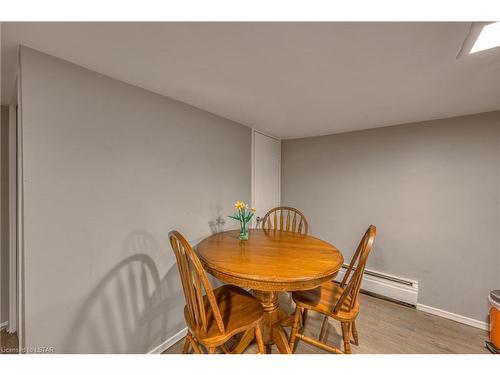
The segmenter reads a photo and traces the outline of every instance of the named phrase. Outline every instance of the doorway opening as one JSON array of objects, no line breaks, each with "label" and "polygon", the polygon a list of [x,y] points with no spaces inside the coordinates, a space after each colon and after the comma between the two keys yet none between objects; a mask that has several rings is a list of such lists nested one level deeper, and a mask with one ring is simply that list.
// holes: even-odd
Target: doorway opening
[{"label": "doorway opening", "polygon": [[280,205],[281,201],[281,140],[275,137],[260,132],[252,129],[252,196],[251,200],[252,206],[256,208],[255,221],[252,223],[254,228],[259,227],[260,221],[269,210]]}]

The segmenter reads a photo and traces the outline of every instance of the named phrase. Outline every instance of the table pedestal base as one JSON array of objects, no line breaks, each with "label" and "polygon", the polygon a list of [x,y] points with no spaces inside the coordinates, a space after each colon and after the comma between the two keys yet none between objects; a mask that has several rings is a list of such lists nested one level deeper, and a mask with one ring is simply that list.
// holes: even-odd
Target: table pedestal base
[{"label": "table pedestal base", "polygon": [[288,317],[286,313],[279,309],[278,292],[270,291],[262,291],[254,290],[253,293],[260,301],[264,310],[264,316],[261,329],[262,329],[263,340],[266,347],[266,350],[269,354],[272,345],[276,345],[280,353],[285,354],[290,354],[292,353],[289,346],[287,336],[282,327],[282,321],[286,320]]}]

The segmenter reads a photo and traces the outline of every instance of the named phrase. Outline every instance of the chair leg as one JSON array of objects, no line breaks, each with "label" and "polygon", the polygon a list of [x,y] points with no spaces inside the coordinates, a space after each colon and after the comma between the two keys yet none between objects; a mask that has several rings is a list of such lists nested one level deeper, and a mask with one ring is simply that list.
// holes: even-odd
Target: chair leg
[{"label": "chair leg", "polygon": [[[303,314],[301,314],[301,309],[297,304],[295,311],[292,326],[290,337],[289,345],[292,352],[293,353],[295,349],[295,341],[299,326],[299,322],[302,318],[303,322],[305,321],[303,318]],[[304,312],[307,312],[306,308],[305,310],[304,308]]]},{"label": "chair leg", "polygon": [[303,312],[301,317],[301,321],[302,327],[305,327],[308,310],[307,309],[303,309]]},{"label": "chair leg", "polygon": [[193,349],[194,353],[198,354],[202,354],[202,352],[196,341],[190,332],[189,332],[187,336],[186,337],[189,341],[191,346]]},{"label": "chair leg", "polygon": [[350,334],[351,330],[350,323],[346,322],[341,322],[342,333],[344,346],[344,352],[347,354],[351,354],[350,339]]},{"label": "chair leg", "polygon": [[243,352],[244,352],[251,342],[253,341],[254,337],[254,329],[248,329],[248,330],[244,332],[239,341],[231,351],[231,354],[239,354]]},{"label": "chair leg", "polygon": [[184,354],[188,354],[191,345],[190,338],[191,334],[192,333],[188,332],[185,338],[185,341],[182,353]]},{"label": "chair leg", "polygon": [[326,335],[328,328],[328,316],[324,316],[323,322],[320,333],[319,337],[319,341],[324,342],[326,342]]},{"label": "chair leg", "polygon": [[208,354],[215,354],[216,350],[216,347],[207,347],[207,350]]},{"label": "chair leg", "polygon": [[355,321],[354,321],[351,323],[352,327],[352,333],[355,345],[359,346],[359,342],[358,333],[356,327]]},{"label": "chair leg", "polygon": [[259,354],[265,354],[266,352],[264,346],[264,344],[261,329],[259,324],[258,323],[255,327],[255,338],[258,346],[259,352]]}]

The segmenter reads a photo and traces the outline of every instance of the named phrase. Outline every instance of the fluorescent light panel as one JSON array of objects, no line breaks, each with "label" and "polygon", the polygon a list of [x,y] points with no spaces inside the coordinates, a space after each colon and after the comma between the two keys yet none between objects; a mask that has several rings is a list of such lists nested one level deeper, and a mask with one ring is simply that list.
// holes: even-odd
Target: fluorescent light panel
[{"label": "fluorescent light panel", "polygon": [[481,32],[473,46],[470,52],[471,54],[488,49],[494,48],[500,46],[500,22],[495,22],[484,26]]}]

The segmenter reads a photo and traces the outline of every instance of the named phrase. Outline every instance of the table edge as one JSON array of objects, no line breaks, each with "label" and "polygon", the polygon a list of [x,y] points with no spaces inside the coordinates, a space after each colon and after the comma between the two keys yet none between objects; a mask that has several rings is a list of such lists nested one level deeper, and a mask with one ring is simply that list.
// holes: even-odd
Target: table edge
[{"label": "table edge", "polygon": [[235,275],[224,272],[209,266],[206,262],[202,260],[202,264],[207,272],[219,280],[245,288],[248,288],[256,290],[269,291],[293,291],[313,289],[326,282],[333,280],[338,273],[342,266],[343,262],[339,264],[339,268],[334,271],[327,274],[312,278],[298,280],[298,279],[287,281],[282,281],[262,280],[244,277],[240,275]]}]

